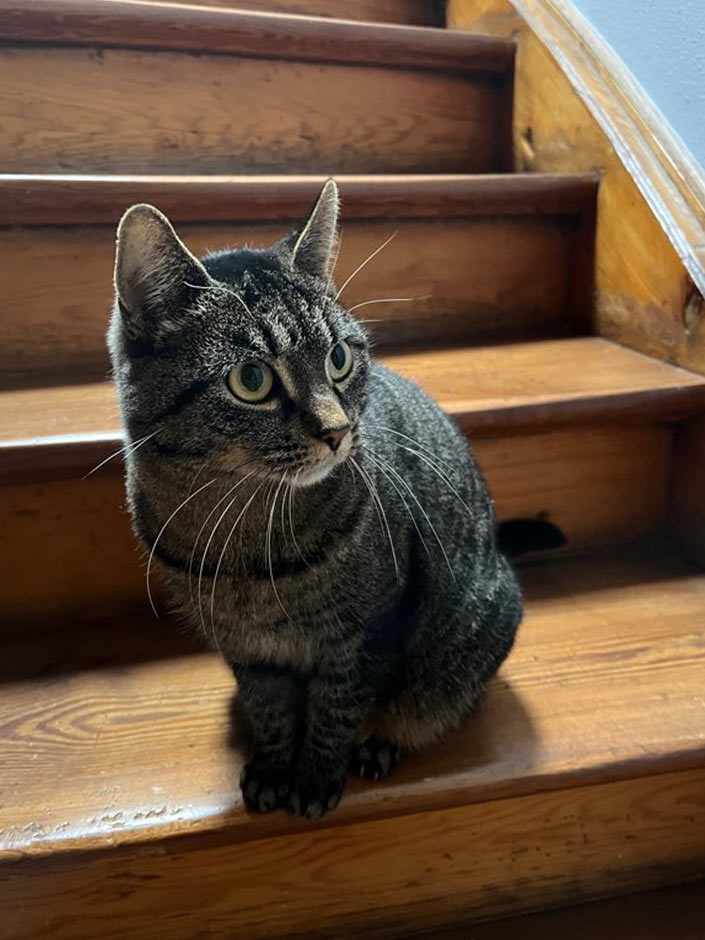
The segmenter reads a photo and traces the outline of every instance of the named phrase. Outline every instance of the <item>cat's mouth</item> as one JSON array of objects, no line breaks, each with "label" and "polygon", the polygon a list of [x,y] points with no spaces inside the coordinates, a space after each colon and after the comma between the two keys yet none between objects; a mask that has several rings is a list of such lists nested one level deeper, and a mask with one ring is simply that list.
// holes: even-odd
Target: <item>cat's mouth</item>
[{"label": "cat's mouth", "polygon": [[309,487],[324,480],[334,469],[344,463],[354,450],[357,439],[357,435],[353,432],[346,437],[336,451],[327,450],[320,456],[311,458],[294,476],[293,481],[295,486],[303,488]]}]

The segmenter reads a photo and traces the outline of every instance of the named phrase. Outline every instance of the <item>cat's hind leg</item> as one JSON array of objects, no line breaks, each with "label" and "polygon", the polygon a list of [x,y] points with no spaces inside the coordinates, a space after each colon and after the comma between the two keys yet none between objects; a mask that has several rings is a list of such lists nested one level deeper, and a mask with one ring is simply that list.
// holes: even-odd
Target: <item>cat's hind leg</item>
[{"label": "cat's hind leg", "polygon": [[389,775],[398,764],[401,753],[401,747],[394,742],[375,737],[368,737],[363,740],[356,742],[351,751],[349,763],[349,772],[352,776],[363,777],[374,780],[382,779]]}]

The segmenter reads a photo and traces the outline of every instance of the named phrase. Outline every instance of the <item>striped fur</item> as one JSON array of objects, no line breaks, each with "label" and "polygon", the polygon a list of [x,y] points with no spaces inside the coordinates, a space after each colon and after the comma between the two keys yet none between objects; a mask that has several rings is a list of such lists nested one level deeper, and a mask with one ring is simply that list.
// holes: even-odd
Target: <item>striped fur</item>
[{"label": "striped fur", "polygon": [[[512,569],[497,547],[492,506],[482,478],[461,434],[422,390],[372,360],[365,331],[336,298],[329,274],[336,241],[337,189],[330,181],[302,230],[269,249],[220,252],[199,261],[181,244],[167,220],[150,206],[133,207],[120,224],[116,270],[116,302],[108,337],[124,422],[131,442],[154,435],[127,455],[127,493],[135,528],[163,573],[173,602],[230,663],[254,731],[255,750],[241,782],[247,806],[265,811],[284,805],[311,819],[331,809],[340,799],[349,766],[360,773],[381,777],[394,766],[400,749],[420,748],[461,724],[471,714],[485,685],[510,650],[521,615],[521,597]],[[271,398],[259,405],[242,403],[228,389],[227,372],[243,359],[268,362],[277,377]],[[326,357],[340,339],[348,342],[354,362],[350,375],[338,383],[327,376]],[[324,438],[328,428],[351,427],[336,451]]]}]

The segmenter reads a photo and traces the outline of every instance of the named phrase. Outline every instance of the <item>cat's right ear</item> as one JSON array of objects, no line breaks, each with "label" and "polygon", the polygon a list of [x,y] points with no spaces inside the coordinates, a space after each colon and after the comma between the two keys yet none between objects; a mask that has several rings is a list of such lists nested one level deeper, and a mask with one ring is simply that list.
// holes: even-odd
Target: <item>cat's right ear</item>
[{"label": "cat's right ear", "polygon": [[134,338],[143,337],[154,339],[159,335],[178,329],[183,325],[186,308],[193,298],[194,291],[207,286],[210,282],[209,276],[201,263],[180,240],[166,216],[153,206],[139,203],[125,212],[118,226],[114,282],[118,306],[127,332]]}]

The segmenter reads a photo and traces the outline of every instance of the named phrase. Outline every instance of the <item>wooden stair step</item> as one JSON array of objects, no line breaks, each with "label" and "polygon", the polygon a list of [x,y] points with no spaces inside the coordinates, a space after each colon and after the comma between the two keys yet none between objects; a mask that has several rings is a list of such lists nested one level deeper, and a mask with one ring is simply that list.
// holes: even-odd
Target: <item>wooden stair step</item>
[{"label": "wooden stair step", "polygon": [[[376,343],[385,346],[443,340],[458,342],[557,335],[582,328],[590,288],[577,261],[579,244],[591,228],[598,193],[595,175],[431,176],[339,176],[345,227],[335,275],[339,283],[390,236],[396,235],[375,261],[364,268],[342,295],[349,306],[384,297],[406,297],[411,301],[361,306],[359,314],[377,321],[370,324]],[[128,205],[151,201],[170,217],[195,253],[235,244],[268,245],[302,222],[323,185],[324,177],[89,177],[1,176],[0,276],[7,285],[7,315],[0,324],[0,372],[4,384],[48,383],[48,374],[102,377],[108,368],[104,333],[111,302],[116,221]]]},{"label": "wooden stair step", "polygon": [[202,172],[361,172],[488,171],[510,169],[511,86],[514,45],[507,40],[444,30],[264,13],[225,8],[116,0],[0,0],[0,108],[5,116],[0,151],[2,168],[28,172],[187,172],[197,165]]},{"label": "wooden stair step", "polygon": [[529,940],[565,940],[567,935],[573,940],[702,940],[705,935],[703,924],[703,912],[705,908],[705,880],[676,885],[549,911],[545,911],[483,923],[453,927],[418,936],[418,940]]},{"label": "wooden stair step", "polygon": [[162,621],[99,624],[46,639],[22,637],[4,644],[0,739],[3,774],[0,884],[4,937],[138,938],[191,939],[207,923],[210,936],[259,940],[297,934],[395,936],[449,924],[634,890],[705,875],[705,733],[702,676],[705,665],[705,578],[667,545],[524,568],[527,614],[514,650],[475,717],[450,739],[404,761],[392,779],[379,785],[352,780],[339,810],[315,825],[305,824],[284,813],[253,817],[243,811],[236,781],[244,758],[242,733],[229,725],[234,683],[217,656],[197,650]]},{"label": "wooden stair step", "polygon": [[[666,518],[673,431],[671,423],[705,409],[705,379],[594,337],[481,348],[445,349],[389,355],[385,362],[423,384],[471,435],[473,446],[489,482],[500,519],[545,518],[559,526],[567,538],[565,550],[576,551],[643,538],[661,531]],[[12,532],[12,538],[0,540],[0,627],[5,631],[42,628],[48,619],[57,628],[68,622],[84,622],[99,616],[148,610],[140,555],[126,516],[120,460],[113,460],[86,480],[82,477],[123,444],[112,385],[103,383],[19,390],[0,394],[0,517],[0,530]]]},{"label": "wooden stair step", "polygon": [[[436,348],[379,356],[384,364],[421,385],[460,426],[479,435],[496,435],[559,426],[638,418],[658,423],[689,417],[705,409],[705,377],[642,355],[598,336],[478,347]],[[33,471],[53,477],[61,473],[88,472],[92,460],[101,460],[122,444],[122,433],[112,383],[104,382],[8,390],[0,394],[0,480]]]},{"label": "wooden stair step", "polygon": [[[342,6],[339,0],[195,0],[200,5],[223,7],[233,7],[264,12],[273,12],[338,18],[343,14],[347,20],[403,24],[416,26],[441,27],[445,25],[445,0],[347,0]],[[156,2],[186,2],[186,0],[156,0]]]}]

